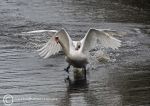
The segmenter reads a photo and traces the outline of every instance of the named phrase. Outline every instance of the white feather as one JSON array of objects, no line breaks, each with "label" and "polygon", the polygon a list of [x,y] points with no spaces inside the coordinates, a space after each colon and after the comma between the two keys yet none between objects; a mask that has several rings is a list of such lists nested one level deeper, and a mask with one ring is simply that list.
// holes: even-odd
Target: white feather
[{"label": "white feather", "polygon": [[23,33],[29,33],[27,34],[37,33],[50,32],[55,33],[59,32],[56,30],[34,30],[34,31],[22,32]]},{"label": "white feather", "polygon": [[60,40],[61,38],[62,42],[66,42],[64,44],[65,48],[64,46],[65,49],[64,50],[65,53],[69,51],[72,46],[72,41],[70,37],[66,31],[64,30],[66,29],[60,29],[62,30],[58,31],[55,35],[50,38],[50,40],[40,49],[36,51],[38,51],[40,56],[44,58],[47,58],[58,53],[60,51],[62,51],[62,49],[61,45],[56,43],[55,38],[55,36],[58,36]]},{"label": "white feather", "polygon": [[97,45],[99,45],[106,48],[119,49],[117,48],[121,46],[121,41],[115,38],[108,33],[103,30],[94,29],[90,29],[87,33],[85,37],[81,40],[82,48],[81,46],[81,51],[84,52],[90,51],[92,49]]},{"label": "white feather", "polygon": [[54,35],[51,39],[50,37],[50,40],[40,49],[36,51],[38,51],[40,56],[44,58],[47,58],[58,53],[58,52],[62,50],[61,46],[60,45],[56,43],[54,36],[55,37]]}]

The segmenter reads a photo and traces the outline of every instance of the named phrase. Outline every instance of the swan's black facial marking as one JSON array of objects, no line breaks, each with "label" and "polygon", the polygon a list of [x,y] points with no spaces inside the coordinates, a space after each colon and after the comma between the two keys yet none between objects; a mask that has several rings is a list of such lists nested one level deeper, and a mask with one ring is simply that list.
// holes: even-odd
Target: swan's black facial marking
[{"label": "swan's black facial marking", "polygon": [[80,41],[79,43],[78,41],[75,49],[78,50],[80,49],[81,45]]},{"label": "swan's black facial marking", "polygon": [[80,49],[80,45],[77,45],[77,48]]},{"label": "swan's black facial marking", "polygon": [[58,44],[59,42],[59,37],[57,35],[55,38],[56,43]]}]

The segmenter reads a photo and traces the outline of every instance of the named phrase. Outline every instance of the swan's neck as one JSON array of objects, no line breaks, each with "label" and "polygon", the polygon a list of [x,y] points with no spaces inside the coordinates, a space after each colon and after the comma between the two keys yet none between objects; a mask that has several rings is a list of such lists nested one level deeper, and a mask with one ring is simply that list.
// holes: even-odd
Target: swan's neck
[{"label": "swan's neck", "polygon": [[61,45],[61,46],[66,56],[69,55],[69,48],[68,48],[61,42],[58,43]]}]

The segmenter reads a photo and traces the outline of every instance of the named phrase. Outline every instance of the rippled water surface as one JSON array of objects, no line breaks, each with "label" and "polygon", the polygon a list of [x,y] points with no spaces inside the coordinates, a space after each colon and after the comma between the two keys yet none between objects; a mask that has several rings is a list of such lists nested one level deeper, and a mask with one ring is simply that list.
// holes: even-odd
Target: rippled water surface
[{"label": "rippled water surface", "polygon": [[[0,104],[4,106],[3,99],[4,95],[9,94],[13,95],[13,102],[12,106],[149,106],[150,104],[150,27],[150,11],[136,8],[129,5],[121,4],[115,0],[39,0],[0,0],[0,99]],[[96,62],[95,68],[93,70],[89,70],[87,81],[71,82],[68,84],[65,80],[67,76],[63,70],[67,65],[62,54],[45,60],[38,56],[36,51],[37,47],[47,41],[48,34],[24,34],[21,32],[44,29],[44,30],[51,29],[55,29],[59,30],[61,27],[65,28],[74,40],[82,38],[89,28],[109,28],[117,31],[122,36],[115,36],[122,41],[122,46],[119,50],[111,51],[111,59],[116,61],[112,61],[104,63],[100,63]],[[11,98],[9,98],[7,102],[11,102]]]}]

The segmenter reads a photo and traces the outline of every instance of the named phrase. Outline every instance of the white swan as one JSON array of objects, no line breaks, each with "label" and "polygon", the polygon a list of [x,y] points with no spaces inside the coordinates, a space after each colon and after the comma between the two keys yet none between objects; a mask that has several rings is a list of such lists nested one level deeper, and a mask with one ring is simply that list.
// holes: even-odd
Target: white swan
[{"label": "white swan", "polygon": [[70,64],[69,65],[66,69],[67,73],[71,65],[74,67],[79,68],[83,68],[85,71],[85,75],[86,73],[86,65],[87,65],[89,60],[88,59],[87,55],[89,51],[97,45],[100,44],[100,46],[102,46],[106,48],[119,49],[117,48],[121,46],[121,41],[117,39],[112,36],[111,35],[111,34],[104,30],[94,29],[89,29],[89,30],[83,39],[79,41],[72,41],[72,40],[69,35],[66,31],[65,29],[61,29],[60,31],[56,32],[54,36],[52,36],[50,40],[40,49],[37,51],[41,52],[38,54],[42,57],[47,58],[51,56],[51,55],[55,55],[57,53],[62,50],[64,52],[66,61]]}]

